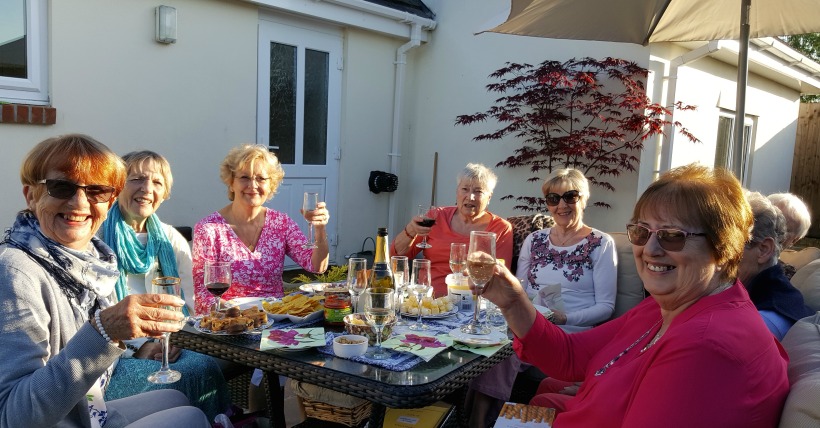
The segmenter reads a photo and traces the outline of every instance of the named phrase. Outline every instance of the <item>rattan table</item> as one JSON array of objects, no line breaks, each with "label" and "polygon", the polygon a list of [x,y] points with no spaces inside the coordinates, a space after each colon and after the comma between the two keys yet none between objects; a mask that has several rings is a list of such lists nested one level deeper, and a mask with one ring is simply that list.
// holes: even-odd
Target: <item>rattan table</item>
[{"label": "rattan table", "polygon": [[259,335],[218,336],[201,333],[187,325],[183,330],[171,335],[171,342],[176,346],[248,366],[262,369],[267,373],[269,409],[272,423],[278,427],[285,428],[284,411],[284,399],[278,380],[280,375],[365,399],[373,403],[369,427],[381,427],[386,407],[397,408],[415,408],[427,406],[466,386],[468,382],[510,356],[513,352],[510,343],[490,357],[484,357],[468,352],[449,349],[407,371],[397,372],[324,354],[312,349],[301,351],[259,351]]}]

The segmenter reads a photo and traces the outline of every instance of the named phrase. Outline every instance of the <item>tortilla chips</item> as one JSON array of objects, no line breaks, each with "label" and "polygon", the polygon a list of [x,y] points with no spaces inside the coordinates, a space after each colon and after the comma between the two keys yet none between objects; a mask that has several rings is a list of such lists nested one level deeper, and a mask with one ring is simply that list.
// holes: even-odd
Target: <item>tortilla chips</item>
[{"label": "tortilla chips", "polygon": [[322,301],[323,297],[319,295],[309,296],[298,293],[294,293],[285,296],[279,301],[273,303],[265,301],[262,303],[264,310],[271,314],[283,314],[292,315],[300,317],[304,317],[312,313],[323,309]]}]

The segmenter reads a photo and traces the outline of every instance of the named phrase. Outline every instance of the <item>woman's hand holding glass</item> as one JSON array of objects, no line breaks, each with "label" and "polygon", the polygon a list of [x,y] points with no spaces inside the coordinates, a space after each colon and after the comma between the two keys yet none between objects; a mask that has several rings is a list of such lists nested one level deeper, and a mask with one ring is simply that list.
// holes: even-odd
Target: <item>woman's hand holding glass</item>
[{"label": "woman's hand holding glass", "polygon": [[422,235],[423,236],[422,241],[415,245],[416,247],[424,249],[433,247],[427,243],[427,235],[431,227],[435,225],[436,213],[437,208],[435,206],[427,205],[418,205],[417,212],[417,217],[413,219],[417,225],[424,229]]},{"label": "woman's hand holding glass", "polygon": [[315,242],[313,224],[312,219],[315,215],[314,211],[318,209],[319,199],[319,194],[314,192],[305,192],[303,198],[302,213],[305,217],[308,223],[308,242],[302,245],[304,249],[313,249],[318,248]]},{"label": "woman's hand holding glass", "polygon": [[364,292],[368,285],[368,278],[366,266],[366,259],[362,258],[350,258],[347,275],[347,287],[352,297],[353,309],[354,313],[359,312],[358,303],[360,294]]}]

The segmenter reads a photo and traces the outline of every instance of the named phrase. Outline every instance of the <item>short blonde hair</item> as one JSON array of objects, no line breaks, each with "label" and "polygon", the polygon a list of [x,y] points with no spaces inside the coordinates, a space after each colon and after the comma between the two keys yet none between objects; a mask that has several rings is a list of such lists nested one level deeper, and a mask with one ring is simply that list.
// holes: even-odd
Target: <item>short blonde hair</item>
[{"label": "short blonde hair", "polygon": [[165,193],[163,197],[163,201],[169,199],[171,194],[171,190],[173,183],[173,177],[170,165],[167,159],[155,152],[147,150],[129,152],[122,157],[126,167],[126,174],[130,173],[132,168],[141,165],[147,161],[152,161],[159,167],[159,171],[162,176],[165,183]]},{"label": "short blonde hair", "polygon": [[768,196],[768,198],[774,205],[780,209],[786,220],[787,227],[785,244],[784,248],[788,248],[801,239],[806,236],[811,225],[811,215],[807,206],[804,201],[794,194],[788,193],[776,193]]},{"label": "short blonde hair", "polygon": [[582,201],[587,201],[590,195],[589,186],[589,182],[582,172],[576,169],[569,168],[555,171],[550,177],[545,180],[541,188],[544,197],[554,189],[565,185],[571,189],[579,191]]},{"label": "short blonde hair", "polygon": [[231,149],[220,165],[220,179],[225,183],[228,188],[228,199],[234,201],[234,195],[231,189],[231,185],[236,171],[250,165],[255,161],[259,161],[263,171],[267,174],[270,179],[270,192],[268,196],[268,201],[275,195],[281,182],[284,177],[284,171],[277,157],[269,151],[267,147],[260,145],[245,144]]},{"label": "short blonde hair", "polygon": [[754,221],[752,211],[739,182],[730,171],[720,168],[713,169],[702,165],[691,164],[673,169],[661,175],[659,179],[650,185],[639,198],[633,212],[632,223],[651,213],[669,213],[687,226],[702,230],[717,265],[724,266],[719,275],[722,282],[737,278],[739,264],[742,257],[745,244],[749,242]]}]

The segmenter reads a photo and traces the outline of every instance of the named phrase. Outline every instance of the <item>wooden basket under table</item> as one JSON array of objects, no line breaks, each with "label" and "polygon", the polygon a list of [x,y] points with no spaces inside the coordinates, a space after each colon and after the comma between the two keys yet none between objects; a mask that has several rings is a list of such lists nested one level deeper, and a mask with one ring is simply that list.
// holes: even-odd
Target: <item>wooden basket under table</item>
[{"label": "wooden basket under table", "polygon": [[300,396],[298,399],[305,412],[306,417],[331,422],[342,424],[350,427],[354,427],[358,426],[368,419],[371,413],[372,403],[366,402],[350,408],[331,405],[323,402],[311,400]]}]

